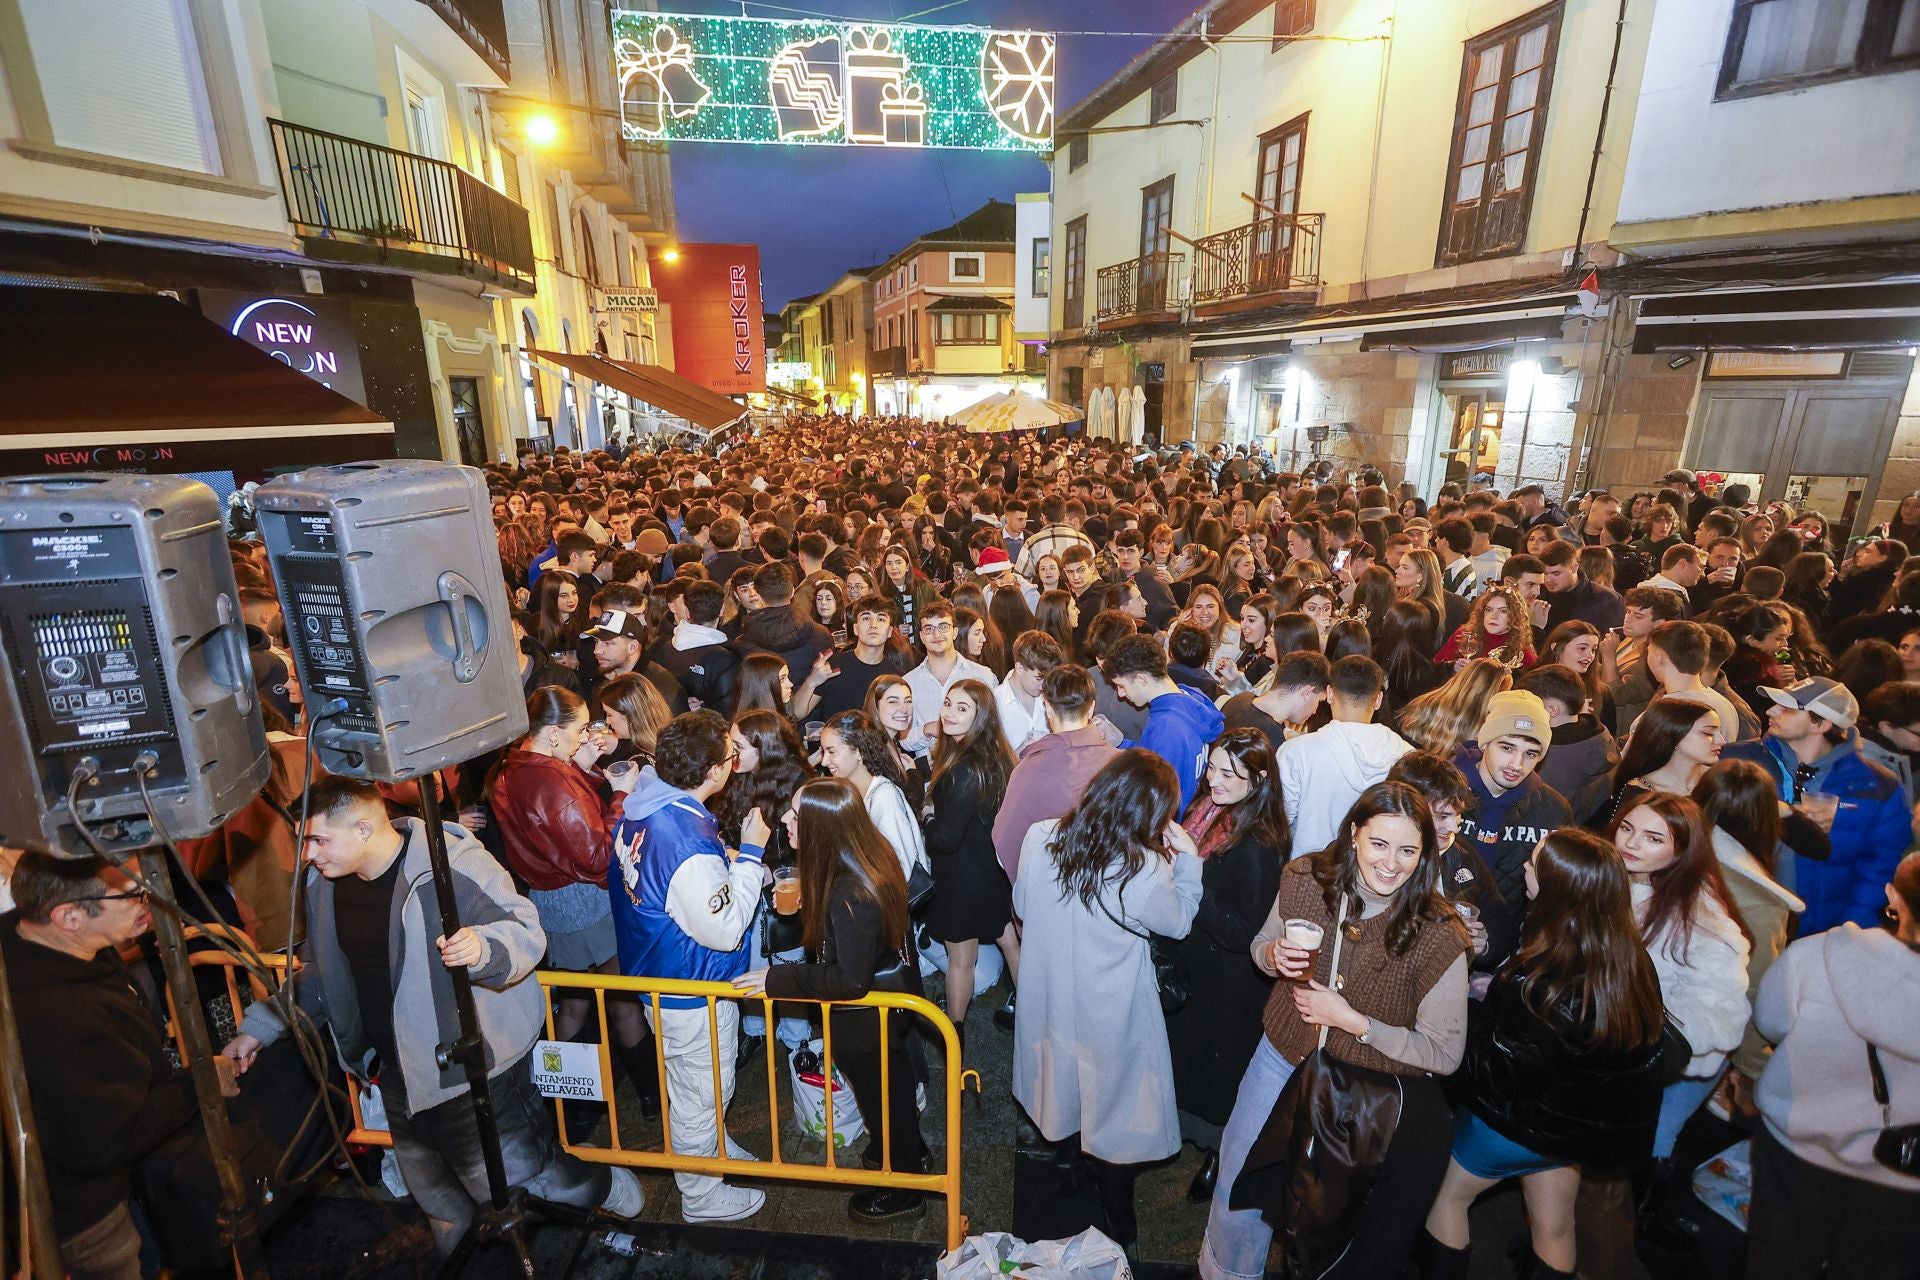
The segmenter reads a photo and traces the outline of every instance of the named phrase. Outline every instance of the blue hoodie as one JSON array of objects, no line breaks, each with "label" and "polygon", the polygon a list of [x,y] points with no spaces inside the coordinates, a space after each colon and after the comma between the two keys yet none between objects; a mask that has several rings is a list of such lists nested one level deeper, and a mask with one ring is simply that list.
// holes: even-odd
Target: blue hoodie
[{"label": "blue hoodie", "polygon": [[[623,804],[622,815],[614,830],[608,884],[623,975],[724,982],[746,971],[750,950],[743,945],[760,899],[763,848],[749,845],[730,861],[714,816],[690,793],[667,783],[648,764]],[[704,1008],[703,997],[662,996],[662,1007]]]},{"label": "blue hoodie", "polygon": [[1173,766],[1180,784],[1180,812],[1184,813],[1194,796],[1205,767],[1208,748],[1224,729],[1224,716],[1201,692],[1182,684],[1175,692],[1163,694],[1149,704],[1147,721],[1137,741],[1124,743],[1123,747],[1139,746],[1159,755]]}]

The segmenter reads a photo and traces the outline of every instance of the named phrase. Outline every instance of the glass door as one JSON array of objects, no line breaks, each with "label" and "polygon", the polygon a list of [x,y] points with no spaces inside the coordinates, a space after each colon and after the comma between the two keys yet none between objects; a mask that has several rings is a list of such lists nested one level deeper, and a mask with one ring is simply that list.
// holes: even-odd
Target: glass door
[{"label": "glass door", "polygon": [[1458,483],[1464,488],[1471,488],[1479,476],[1491,479],[1498,461],[1501,424],[1505,405],[1488,392],[1463,392],[1450,395],[1453,408],[1453,422],[1445,457],[1443,483]]},{"label": "glass door", "polygon": [[1756,502],[1784,501],[1798,508],[1811,508],[1826,515],[1843,538],[1871,509],[1891,446],[1899,405],[1898,391],[1887,387],[1847,387],[1843,384],[1793,384],[1784,386],[1709,388],[1702,400],[1684,464],[1696,470],[1722,473],[1729,481],[1750,484]]}]

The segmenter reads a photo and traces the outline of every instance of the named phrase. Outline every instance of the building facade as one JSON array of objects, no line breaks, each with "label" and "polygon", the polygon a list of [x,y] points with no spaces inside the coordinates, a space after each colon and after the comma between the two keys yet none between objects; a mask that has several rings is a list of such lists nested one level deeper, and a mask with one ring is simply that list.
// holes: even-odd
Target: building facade
[{"label": "building facade", "polygon": [[1040,391],[1045,377],[1015,336],[1016,206],[993,200],[951,226],[917,237],[884,263],[871,276],[873,291],[873,397],[875,412],[938,419],[999,391],[1020,387]]},{"label": "building facade", "polygon": [[866,267],[851,270],[813,300],[818,328],[817,360],[825,407],[838,411],[861,414],[874,412],[874,394],[872,382],[875,276],[880,268]]}]

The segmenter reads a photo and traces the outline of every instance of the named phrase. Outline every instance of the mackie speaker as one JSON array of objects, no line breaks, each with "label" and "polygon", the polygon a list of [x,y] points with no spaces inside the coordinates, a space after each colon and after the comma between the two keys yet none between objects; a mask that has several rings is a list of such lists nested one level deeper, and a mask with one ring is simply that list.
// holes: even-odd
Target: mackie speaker
[{"label": "mackie speaker", "polygon": [[476,756],[524,737],[528,722],[485,478],[478,470],[441,462],[400,459],[311,468],[276,478],[257,489],[253,500],[286,620],[287,635],[313,722],[310,736],[323,767],[340,775],[399,782]]},{"label": "mackie speaker", "polygon": [[115,474],[0,479],[0,643],[9,676],[0,689],[0,842],[68,857],[93,853],[67,806],[70,793],[94,840],[114,855],[158,844],[139,786],[142,777],[168,836],[186,838],[209,834],[264,787],[270,766],[219,502],[209,487],[181,477]]}]

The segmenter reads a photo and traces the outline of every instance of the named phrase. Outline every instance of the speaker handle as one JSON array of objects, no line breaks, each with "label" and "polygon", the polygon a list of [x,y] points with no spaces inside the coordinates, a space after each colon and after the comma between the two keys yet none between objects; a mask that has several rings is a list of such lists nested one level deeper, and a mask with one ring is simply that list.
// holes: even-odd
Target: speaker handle
[{"label": "speaker handle", "polygon": [[244,617],[224,592],[217,598],[216,611],[220,621],[221,640],[224,645],[228,669],[235,684],[233,695],[236,708],[244,715],[252,710],[255,688],[252,677],[250,649]]},{"label": "speaker handle", "polygon": [[446,570],[438,579],[439,598],[450,610],[456,650],[454,661],[454,676],[461,683],[469,682],[477,676],[480,663],[479,643],[474,635],[464,605],[466,598],[480,600],[480,594],[466,577],[453,570]]}]

